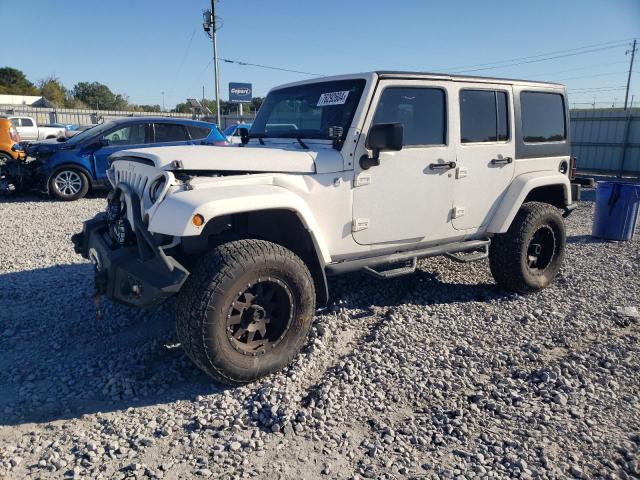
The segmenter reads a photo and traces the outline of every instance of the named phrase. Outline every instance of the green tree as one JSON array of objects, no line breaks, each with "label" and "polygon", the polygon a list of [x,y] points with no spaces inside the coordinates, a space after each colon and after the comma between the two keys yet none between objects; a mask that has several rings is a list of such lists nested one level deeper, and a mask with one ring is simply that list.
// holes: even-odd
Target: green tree
[{"label": "green tree", "polygon": [[128,100],[125,95],[115,94],[105,85],[98,82],[80,82],[73,87],[73,97],[82,102],[90,108],[94,108],[104,110],[125,110],[130,107]]},{"label": "green tree", "polygon": [[192,111],[190,105],[187,103],[178,103],[175,108],[171,111],[175,113],[191,113]]},{"label": "green tree", "polygon": [[9,67],[4,67],[0,69],[0,86],[6,94],[21,95],[37,95],[39,90],[28,80],[22,71]]},{"label": "green tree", "polygon": [[48,100],[54,103],[57,107],[61,107],[65,106],[65,100],[67,95],[67,91],[58,78],[52,75],[47,78],[40,81],[38,85],[42,96]]},{"label": "green tree", "polygon": [[262,97],[254,97],[250,105],[251,112],[257,112],[261,105],[262,105],[264,98]]},{"label": "green tree", "polygon": [[88,109],[87,105],[80,100],[72,96],[68,96],[65,100],[65,106],[66,108],[77,109]]},{"label": "green tree", "polygon": [[142,104],[144,105],[136,105],[135,108],[137,111],[150,112],[158,112],[162,111],[160,105],[146,105]]}]

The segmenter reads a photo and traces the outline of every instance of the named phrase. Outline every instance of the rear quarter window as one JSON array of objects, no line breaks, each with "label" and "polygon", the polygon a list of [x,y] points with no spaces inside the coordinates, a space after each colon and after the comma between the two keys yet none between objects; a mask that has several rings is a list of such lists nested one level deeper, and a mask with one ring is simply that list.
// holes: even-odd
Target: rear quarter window
[{"label": "rear quarter window", "polygon": [[566,138],[566,124],[564,99],[561,94],[555,93],[523,91],[520,95],[522,130],[522,138],[525,143],[535,143],[564,141]]},{"label": "rear quarter window", "polygon": [[187,128],[191,137],[191,139],[196,140],[202,139],[206,138],[209,134],[211,130],[209,128],[196,126],[188,126]]}]

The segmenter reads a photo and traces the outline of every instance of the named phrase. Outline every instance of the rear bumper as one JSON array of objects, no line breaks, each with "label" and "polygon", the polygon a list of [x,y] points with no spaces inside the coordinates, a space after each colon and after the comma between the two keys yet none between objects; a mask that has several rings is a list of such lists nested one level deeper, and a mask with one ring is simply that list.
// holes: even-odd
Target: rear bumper
[{"label": "rear bumper", "polygon": [[138,196],[124,185],[118,185],[113,195],[125,195],[127,208],[132,208],[135,237],[135,243],[125,246],[116,245],[108,233],[107,215],[103,213],[83,223],[83,231],[72,236],[75,251],[93,263],[95,268],[95,277],[94,281],[96,293],[105,295],[112,300],[135,307],[149,307],[160,303],[178,292],[190,273],[176,260],[165,254],[155,241],[154,237],[149,233],[141,219]]}]

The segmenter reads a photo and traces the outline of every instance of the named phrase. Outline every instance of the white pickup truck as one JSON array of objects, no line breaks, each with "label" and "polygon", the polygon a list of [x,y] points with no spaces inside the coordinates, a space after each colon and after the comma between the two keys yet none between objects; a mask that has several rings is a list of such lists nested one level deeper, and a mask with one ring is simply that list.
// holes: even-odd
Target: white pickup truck
[{"label": "white pickup truck", "polygon": [[22,141],[36,141],[61,137],[65,137],[65,129],[62,127],[39,126],[34,118],[25,116],[15,117],[8,117],[19,134]]}]

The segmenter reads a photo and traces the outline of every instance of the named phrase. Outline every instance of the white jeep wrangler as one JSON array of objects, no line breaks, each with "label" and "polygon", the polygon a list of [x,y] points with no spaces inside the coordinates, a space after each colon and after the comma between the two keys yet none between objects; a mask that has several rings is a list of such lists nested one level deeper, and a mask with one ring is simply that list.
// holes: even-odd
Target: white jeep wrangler
[{"label": "white jeep wrangler", "polygon": [[404,72],[373,72],[305,81],[275,88],[266,98],[249,133],[244,130],[242,144],[231,147],[185,146],[122,151],[114,155],[108,175],[113,187],[106,212],[84,223],[83,232],[73,237],[76,251],[94,262],[96,293],[129,305],[147,307],[177,294],[176,316],[179,339],[190,358],[215,380],[236,385],[248,382],[285,367],[304,344],[317,305],[328,301],[327,276],[361,269],[383,279],[414,272],[417,259],[441,254],[463,262],[489,257],[490,270],[499,285],[514,292],[533,292],[549,285],[562,265],[565,243],[563,217],[573,209],[569,131],[566,92],[562,85],[536,82]]}]

